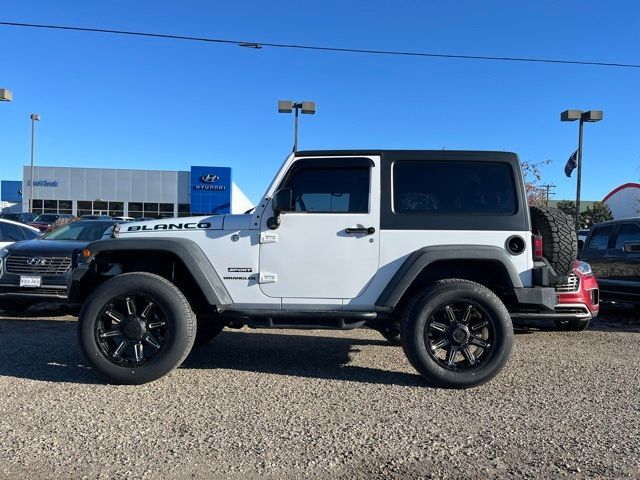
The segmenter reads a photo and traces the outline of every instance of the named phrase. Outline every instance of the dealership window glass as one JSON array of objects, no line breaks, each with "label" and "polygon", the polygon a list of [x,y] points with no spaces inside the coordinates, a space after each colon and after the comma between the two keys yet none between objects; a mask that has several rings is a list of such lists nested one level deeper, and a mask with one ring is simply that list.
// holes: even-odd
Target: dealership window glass
[{"label": "dealership window glass", "polygon": [[91,211],[92,209],[92,202],[90,201],[79,201],[78,200],[77,205],[78,210],[86,210]]},{"label": "dealership window glass", "polygon": [[57,200],[44,200],[44,209],[49,210],[53,210],[57,211],[58,205]]},{"label": "dealership window glass", "polygon": [[162,213],[168,213],[173,214],[174,210],[174,204],[172,203],[160,203],[159,206],[159,211]]},{"label": "dealership window glass", "polygon": [[190,208],[191,208],[190,204],[178,204],[178,212],[181,213],[190,213]]},{"label": "dealership window glass", "polygon": [[128,215],[129,216],[133,218],[137,218],[142,217],[142,212],[138,211],[133,211],[129,210]]},{"label": "dealership window glass", "polygon": [[144,207],[143,212],[145,217],[157,217],[159,214],[159,204],[157,203],[144,203],[143,206]]},{"label": "dealership window glass", "polygon": [[94,201],[93,204],[93,213],[97,215],[103,215],[107,213],[109,209],[108,202],[104,201]]},{"label": "dealership window glass", "polygon": [[73,206],[72,205],[72,201],[70,200],[60,200],[58,203],[58,208],[61,209],[68,210],[72,210]]},{"label": "dealership window glass", "polygon": [[32,202],[32,206],[35,208],[42,208],[43,204],[43,200],[39,199],[34,199]]},{"label": "dealership window glass", "polygon": [[619,250],[623,250],[625,242],[640,242],[640,228],[637,224],[631,223],[626,223],[621,226],[615,242],[615,249]]},{"label": "dealership window glass", "polygon": [[399,161],[394,164],[393,176],[394,186],[394,212],[400,214],[466,214],[470,213],[487,214],[514,214],[517,208],[515,184],[511,167],[508,163],[461,161]]},{"label": "dealership window glass", "polygon": [[287,185],[292,190],[293,206],[295,212],[322,213],[367,213],[369,200],[369,175],[370,169],[366,167],[354,167],[352,168],[304,168],[293,174]]},{"label": "dealership window glass", "polygon": [[77,212],[77,216],[80,217],[84,216],[85,215],[91,215],[93,214],[92,210],[84,210],[78,209]]},{"label": "dealership window glass", "polygon": [[129,202],[128,205],[128,210],[131,211],[135,211],[140,212],[143,210],[142,205],[142,203],[138,202]]},{"label": "dealership window glass", "polygon": [[611,226],[607,226],[605,227],[601,227],[594,229],[588,244],[588,249],[603,250],[607,249],[609,237],[613,227]]}]

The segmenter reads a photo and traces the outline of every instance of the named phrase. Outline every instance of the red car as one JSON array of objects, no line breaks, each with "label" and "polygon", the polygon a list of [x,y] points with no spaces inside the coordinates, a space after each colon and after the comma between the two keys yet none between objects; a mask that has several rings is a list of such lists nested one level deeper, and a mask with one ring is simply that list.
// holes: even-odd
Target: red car
[{"label": "red car", "polygon": [[587,328],[591,320],[597,316],[599,311],[599,287],[589,264],[579,260],[574,260],[573,271],[568,277],[568,281],[564,284],[556,287],[556,305],[554,311],[543,314],[538,313],[534,314],[511,314],[514,320],[519,318],[549,320],[553,320],[558,329],[569,331],[581,331]]},{"label": "red car", "polygon": [[37,217],[31,222],[27,223],[30,226],[37,228],[42,232],[47,232],[53,223],[62,218],[74,218],[74,216],[69,214],[42,214]]}]

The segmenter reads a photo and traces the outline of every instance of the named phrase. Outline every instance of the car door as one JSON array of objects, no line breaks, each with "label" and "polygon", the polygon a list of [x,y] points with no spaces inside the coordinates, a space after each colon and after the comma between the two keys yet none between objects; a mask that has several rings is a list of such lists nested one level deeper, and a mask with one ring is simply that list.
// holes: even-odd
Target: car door
[{"label": "car door", "polygon": [[609,257],[610,253],[609,246],[612,234],[616,225],[604,225],[599,227],[595,227],[588,238],[586,243],[580,253],[580,258],[589,263],[598,281],[606,281],[610,275],[609,268],[610,268]]},{"label": "car door", "polygon": [[339,307],[342,299],[356,298],[363,291],[378,269],[379,257],[379,158],[351,158],[334,159],[318,158],[296,160],[278,188],[290,188],[292,192],[292,212],[281,212],[279,228],[271,231],[267,226],[268,218],[262,218],[260,254],[260,288],[266,296],[283,298],[283,308],[287,307],[288,299],[327,299],[323,304]]},{"label": "car door", "polygon": [[640,225],[633,222],[626,222],[621,224],[615,236],[613,244],[613,254],[609,258],[610,266],[609,281],[622,293],[626,295],[640,296],[640,251],[625,251],[625,244],[633,243],[640,244]]}]

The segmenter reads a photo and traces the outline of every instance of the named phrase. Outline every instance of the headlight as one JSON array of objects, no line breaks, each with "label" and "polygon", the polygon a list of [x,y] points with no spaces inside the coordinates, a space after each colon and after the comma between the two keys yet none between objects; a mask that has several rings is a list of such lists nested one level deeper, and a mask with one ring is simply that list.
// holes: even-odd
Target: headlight
[{"label": "headlight", "polygon": [[1,248],[0,251],[0,258],[6,258],[4,257],[8,256],[9,252],[7,249],[3,248]]},{"label": "headlight", "polygon": [[121,225],[122,224],[118,223],[113,227],[112,236],[112,238],[117,238],[119,235],[121,229]]},{"label": "headlight", "polygon": [[581,261],[579,261],[576,267],[576,270],[580,272],[581,274],[586,275],[592,274],[592,270],[589,264],[585,262]]}]

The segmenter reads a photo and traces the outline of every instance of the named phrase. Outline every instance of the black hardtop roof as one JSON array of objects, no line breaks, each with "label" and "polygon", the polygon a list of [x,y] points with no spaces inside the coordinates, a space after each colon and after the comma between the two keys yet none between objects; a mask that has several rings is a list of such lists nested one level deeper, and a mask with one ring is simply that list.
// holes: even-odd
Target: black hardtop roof
[{"label": "black hardtop roof", "polygon": [[595,227],[600,227],[604,226],[615,225],[622,223],[640,223],[640,216],[636,217],[633,217],[621,218],[607,221],[598,223],[593,225],[589,231],[593,231]]},{"label": "black hardtop roof", "polygon": [[374,149],[370,150],[313,150],[299,151],[295,153],[295,157],[332,156],[356,156],[375,155],[390,159],[423,160],[467,160],[488,161],[492,160],[505,161],[517,161],[518,157],[516,153],[501,151],[463,150],[417,150]]}]

